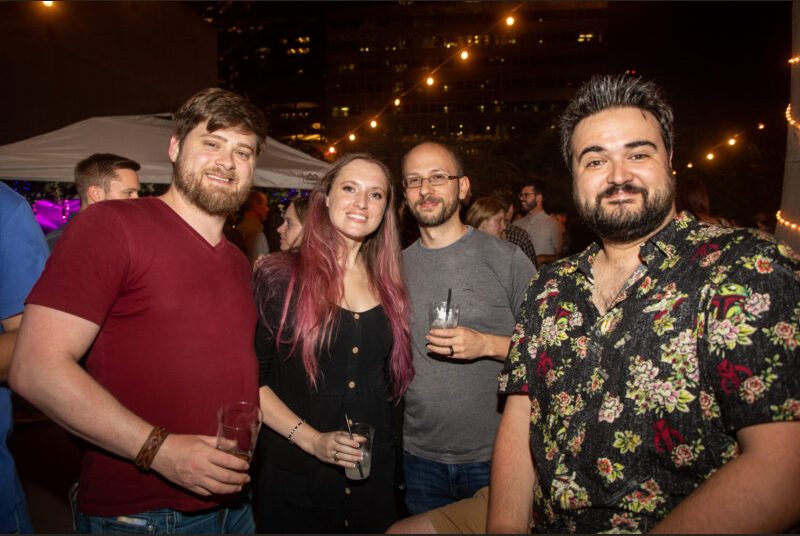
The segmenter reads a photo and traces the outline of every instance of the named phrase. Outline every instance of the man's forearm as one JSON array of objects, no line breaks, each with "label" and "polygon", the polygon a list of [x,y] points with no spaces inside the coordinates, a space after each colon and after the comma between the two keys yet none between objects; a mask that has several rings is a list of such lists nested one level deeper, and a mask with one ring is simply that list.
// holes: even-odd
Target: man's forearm
[{"label": "man's forearm", "polygon": [[535,480],[535,473],[529,445],[530,401],[526,394],[508,396],[495,441],[492,459],[489,506],[487,528],[487,533],[528,533],[530,528],[531,510]]},{"label": "man's forearm", "polygon": [[723,466],[677,506],[653,529],[653,533],[780,533],[800,523],[800,463],[795,460],[800,444],[800,422],[786,422],[752,427],[771,426],[770,437],[764,439],[765,443],[773,443],[776,448],[773,452],[769,448],[752,451],[744,447],[742,454]]},{"label": "man's forearm", "polygon": [[41,307],[29,306],[25,311],[26,318],[17,336],[9,380],[13,389],[43,411],[56,422],[74,434],[115,454],[131,459],[135,457],[153,427],[128,410],[78,364],[77,360],[91,343],[97,331],[96,325],[68,314]]}]

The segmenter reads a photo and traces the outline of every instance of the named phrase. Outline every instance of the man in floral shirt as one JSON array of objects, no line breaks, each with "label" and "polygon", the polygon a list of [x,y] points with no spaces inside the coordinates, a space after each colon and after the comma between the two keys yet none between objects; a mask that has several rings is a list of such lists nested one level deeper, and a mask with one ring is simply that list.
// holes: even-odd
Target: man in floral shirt
[{"label": "man in floral shirt", "polygon": [[534,530],[544,532],[780,532],[800,522],[800,321],[800,256],[759,231],[700,224],[686,213],[675,215],[672,167],[673,116],[657,85],[629,76],[594,78],[581,88],[561,119],[562,150],[573,175],[574,199],[582,217],[601,240],[580,254],[544,267],[532,280],[500,381],[500,392],[509,395],[494,447],[488,523],[488,532],[526,532],[533,503]]}]

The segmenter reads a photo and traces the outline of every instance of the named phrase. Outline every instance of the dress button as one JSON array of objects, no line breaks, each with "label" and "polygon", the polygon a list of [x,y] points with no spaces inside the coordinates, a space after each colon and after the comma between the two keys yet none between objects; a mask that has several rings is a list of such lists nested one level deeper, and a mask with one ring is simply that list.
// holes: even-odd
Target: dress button
[{"label": "dress button", "polygon": [[351,493],[351,489],[348,487],[345,488],[345,493],[346,495],[350,495]]},{"label": "dress button", "polygon": [[356,384],[356,382],[351,380],[351,381],[348,382],[348,387],[351,389],[355,388]]},{"label": "dress button", "polygon": [[353,316],[354,319],[356,320],[360,319],[360,314],[358,313],[354,313]]},{"label": "dress button", "polygon": [[355,354],[357,354],[359,352],[359,348],[356,346],[355,345],[352,349],[352,353]]}]

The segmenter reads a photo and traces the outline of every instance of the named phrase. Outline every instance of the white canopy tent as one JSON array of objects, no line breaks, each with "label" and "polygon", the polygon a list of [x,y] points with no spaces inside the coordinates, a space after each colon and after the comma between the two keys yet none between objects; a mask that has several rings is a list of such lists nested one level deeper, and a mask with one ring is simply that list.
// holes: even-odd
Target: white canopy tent
[{"label": "white canopy tent", "polygon": [[[74,166],[82,159],[94,153],[114,153],[137,161],[142,167],[139,173],[142,183],[167,183],[171,182],[172,166],[167,153],[173,125],[169,114],[97,117],[88,119],[45,134],[0,147],[0,179],[11,179],[72,182]],[[269,138],[256,163],[253,185],[261,187],[311,189],[329,167],[329,164]]]}]

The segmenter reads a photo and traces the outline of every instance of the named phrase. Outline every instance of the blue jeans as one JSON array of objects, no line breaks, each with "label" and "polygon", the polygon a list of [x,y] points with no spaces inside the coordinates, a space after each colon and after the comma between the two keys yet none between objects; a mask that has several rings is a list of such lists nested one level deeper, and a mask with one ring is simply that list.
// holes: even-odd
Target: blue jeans
[{"label": "blue jeans", "polygon": [[96,516],[82,514],[77,507],[77,484],[70,491],[70,500],[72,508],[75,533],[107,534],[115,533],[162,534],[255,534],[255,524],[249,497],[243,495],[241,502],[231,507],[222,507],[196,512],[182,512],[170,509],[161,509],[121,516]]},{"label": "blue jeans", "polygon": [[419,514],[463,499],[472,497],[479,489],[489,484],[490,468],[490,461],[455,464],[449,464],[431,461],[403,451],[403,457],[406,487],[405,494],[406,506],[411,514]]}]

